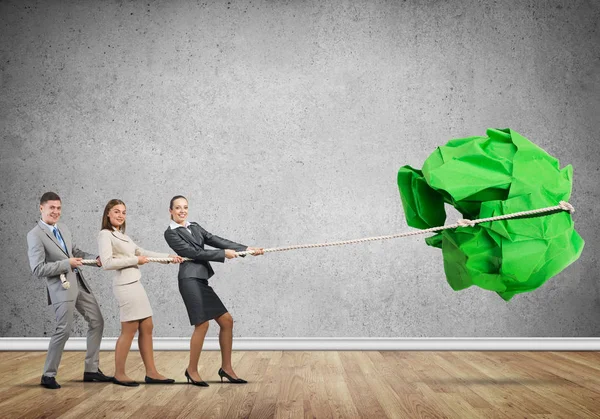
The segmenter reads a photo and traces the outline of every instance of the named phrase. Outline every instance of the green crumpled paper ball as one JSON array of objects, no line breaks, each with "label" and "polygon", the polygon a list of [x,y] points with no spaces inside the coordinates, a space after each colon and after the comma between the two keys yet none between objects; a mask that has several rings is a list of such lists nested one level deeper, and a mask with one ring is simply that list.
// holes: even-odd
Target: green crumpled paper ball
[{"label": "green crumpled paper ball", "polygon": [[[408,225],[420,229],[442,226],[446,220],[445,203],[452,205],[467,219],[484,218],[558,205],[560,201],[568,201],[571,193],[573,170],[571,164],[560,170],[558,160],[516,132],[509,129],[487,129],[487,137],[473,137],[451,140],[444,146],[438,147],[426,160],[421,171],[405,165],[399,169],[397,181]],[[584,242],[574,227],[570,212],[561,211],[536,216],[482,223],[474,226],[446,230],[426,239],[426,244],[442,249],[445,273],[449,284],[456,291],[475,285],[484,289],[497,292],[507,302],[516,294],[534,290],[579,258],[584,246]]]}]

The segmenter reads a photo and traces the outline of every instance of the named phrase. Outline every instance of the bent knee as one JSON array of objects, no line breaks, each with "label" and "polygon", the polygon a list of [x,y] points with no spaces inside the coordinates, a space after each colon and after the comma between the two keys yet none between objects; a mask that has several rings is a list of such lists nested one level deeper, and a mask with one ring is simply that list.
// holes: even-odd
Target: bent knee
[{"label": "bent knee", "polygon": [[104,327],[104,322],[103,318],[100,317],[99,319],[94,319],[89,321],[89,328],[91,329],[103,331]]},{"label": "bent knee", "polygon": [[221,328],[232,328],[234,322],[232,316],[228,313],[226,313],[220,317],[218,322]]},{"label": "bent knee", "polygon": [[63,325],[56,327],[53,337],[58,340],[63,341],[67,341],[70,336],[71,329],[70,325],[66,326],[64,325]]},{"label": "bent knee", "polygon": [[139,329],[140,334],[152,334],[153,330],[153,322],[150,320],[146,320],[140,324]]},{"label": "bent knee", "polygon": [[131,340],[135,337],[136,333],[136,331],[124,330],[122,330],[120,336]]},{"label": "bent knee", "polygon": [[121,336],[123,336],[129,338],[133,338],[138,331],[138,325],[136,324],[130,324],[126,325],[122,325],[121,332]]},{"label": "bent knee", "polygon": [[199,330],[204,331],[208,330],[209,326],[209,322],[207,321],[205,321],[205,322],[194,325],[195,329],[195,330]]}]

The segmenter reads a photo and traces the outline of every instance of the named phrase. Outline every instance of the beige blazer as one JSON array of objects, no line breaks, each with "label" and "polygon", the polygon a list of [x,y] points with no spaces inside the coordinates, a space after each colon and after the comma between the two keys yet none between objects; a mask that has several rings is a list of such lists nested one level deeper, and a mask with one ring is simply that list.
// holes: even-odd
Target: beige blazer
[{"label": "beige blazer", "polygon": [[138,265],[138,256],[143,256],[161,258],[167,258],[170,254],[153,252],[145,250],[136,245],[130,237],[116,230],[111,231],[105,229],[100,231],[98,238],[99,255],[102,263],[102,267],[106,270],[115,270],[116,274],[113,280],[113,285],[123,285],[135,282],[140,280],[141,274]]}]

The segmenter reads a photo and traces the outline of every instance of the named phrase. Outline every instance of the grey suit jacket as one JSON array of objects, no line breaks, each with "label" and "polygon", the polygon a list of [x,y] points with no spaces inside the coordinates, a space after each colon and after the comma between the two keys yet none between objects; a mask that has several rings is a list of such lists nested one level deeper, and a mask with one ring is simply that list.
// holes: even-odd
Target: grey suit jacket
[{"label": "grey suit jacket", "polygon": [[[73,242],[71,233],[64,224],[57,223],[57,226],[66,245],[68,253],[65,252],[51,230],[40,221],[36,225],[27,235],[29,263],[33,274],[39,278],[45,278],[47,282],[48,305],[68,301],[74,301],[77,297],[79,290],[79,285],[75,274],[71,268],[69,262],[69,257],[79,257],[89,259],[96,259],[95,255],[80,250]],[[65,274],[70,284],[70,289],[63,289],[60,279],[60,274]],[[78,270],[82,281],[87,290],[91,292],[80,266]]]},{"label": "grey suit jacket", "polygon": [[[223,263],[225,260],[225,253],[223,249],[232,249],[236,251],[245,251],[247,246],[213,235],[193,221],[189,226],[191,234],[183,227],[173,229],[169,228],[165,231],[164,236],[168,244],[179,256],[189,258],[194,260],[180,264],[178,278],[190,278],[209,279],[214,273],[209,261],[219,262]],[[204,249],[205,244],[218,249]]]}]

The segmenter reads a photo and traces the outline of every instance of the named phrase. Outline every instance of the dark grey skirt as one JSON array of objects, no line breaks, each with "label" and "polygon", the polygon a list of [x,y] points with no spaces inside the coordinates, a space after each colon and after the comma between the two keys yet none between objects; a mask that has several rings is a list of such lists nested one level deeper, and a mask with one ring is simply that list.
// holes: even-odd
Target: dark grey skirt
[{"label": "dark grey skirt", "polygon": [[191,325],[197,325],[209,320],[214,319],[228,312],[226,308],[211,286],[208,285],[208,279],[190,278],[182,278],[178,280],[179,284],[179,289],[185,304],[187,310]]}]

